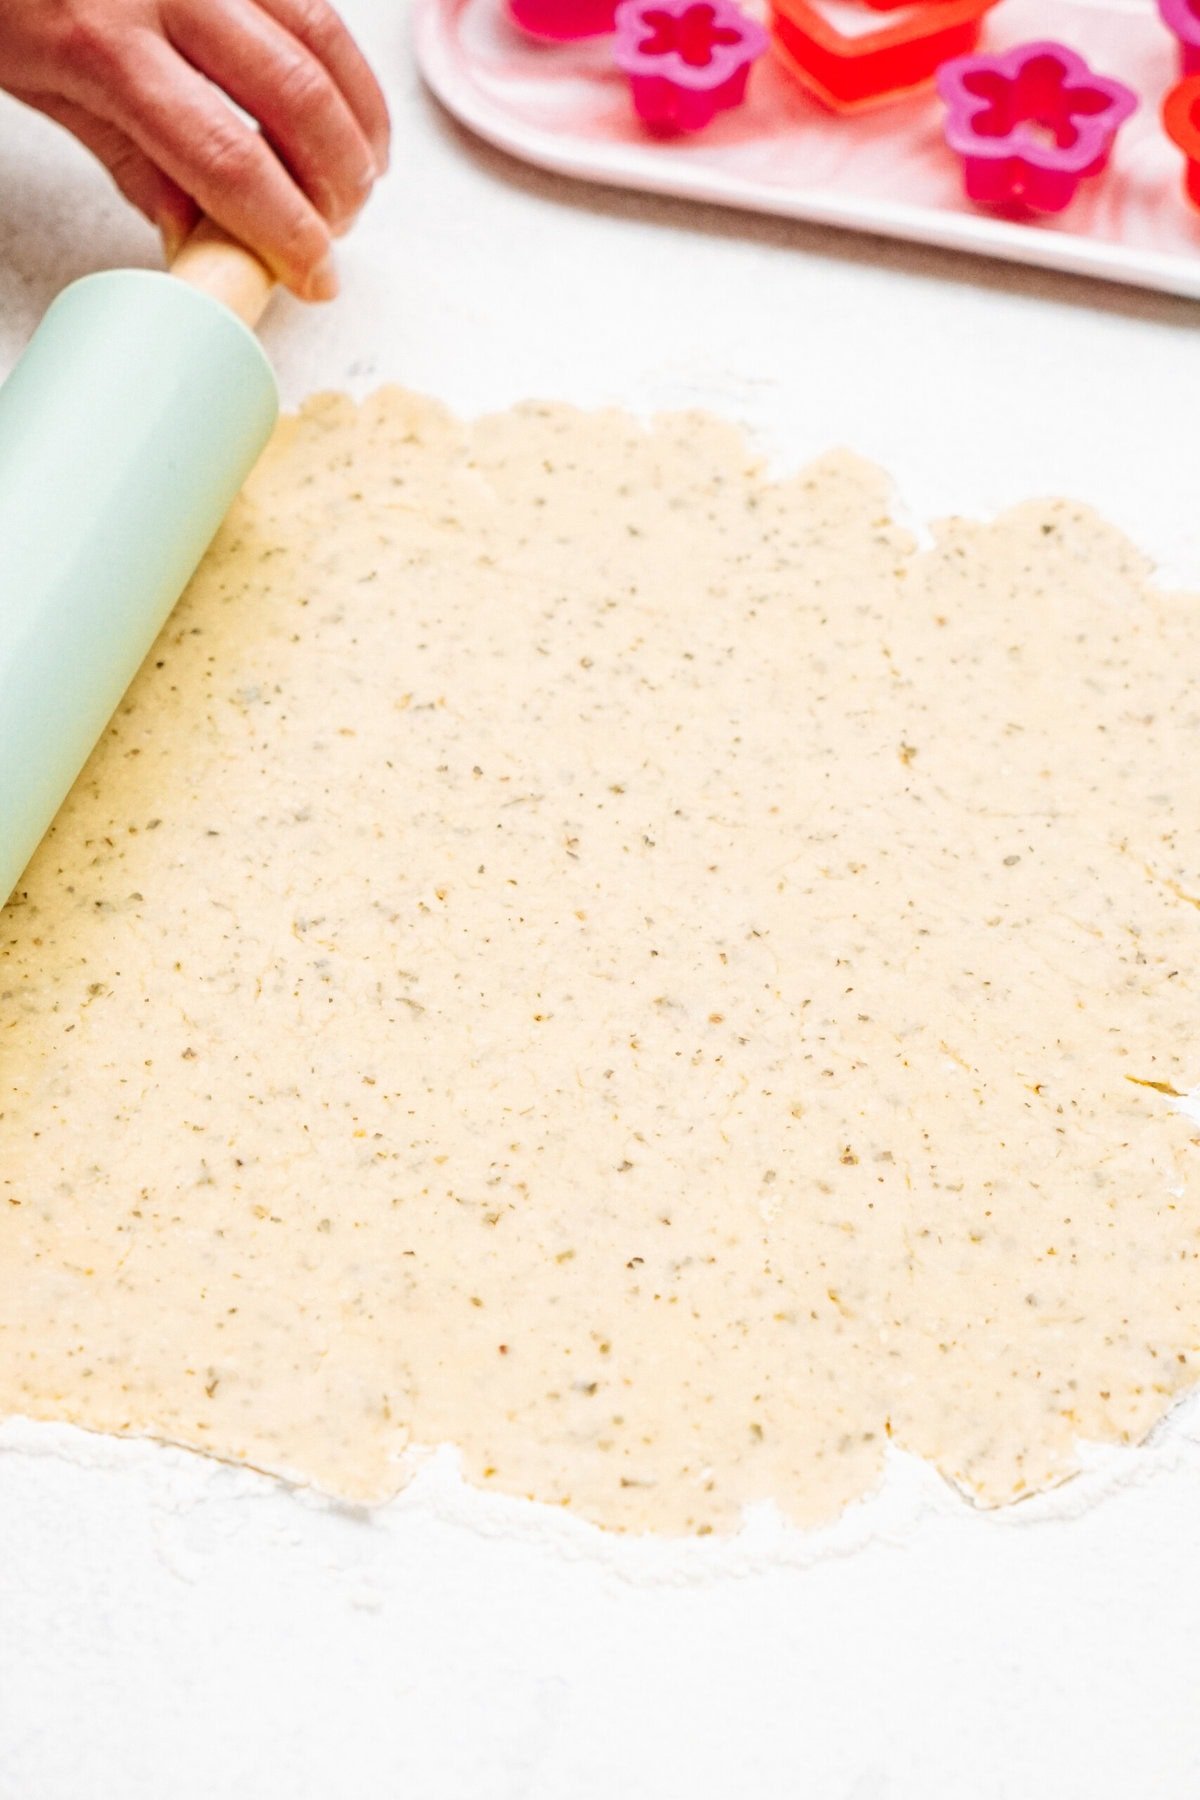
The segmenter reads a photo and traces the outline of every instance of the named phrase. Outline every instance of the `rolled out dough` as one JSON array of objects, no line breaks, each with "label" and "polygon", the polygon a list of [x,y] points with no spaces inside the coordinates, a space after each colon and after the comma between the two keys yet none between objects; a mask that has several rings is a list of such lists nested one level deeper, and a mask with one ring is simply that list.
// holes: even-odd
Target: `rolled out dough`
[{"label": "rolled out dough", "polygon": [[889,520],[886,482],[846,455],[773,485],[735,431],[696,415],[657,424],[532,406],[464,428],[431,403],[391,390],[362,405],[323,396],[285,423],[0,923],[0,1410],[158,1436],[372,1501],[402,1485],[406,1444],[459,1444],[471,1479],[624,1528],[706,1532],[766,1496],[802,1523],[824,1518],[875,1482],[890,1438],[990,1505],[1069,1474],[1079,1439],[1137,1440],[1200,1372],[1198,1129],[1171,1102],[1200,1078],[1199,606],[1147,588],[1144,562],[1102,522],[1063,501],[1023,506],[991,525],[951,522],[924,554]]}]

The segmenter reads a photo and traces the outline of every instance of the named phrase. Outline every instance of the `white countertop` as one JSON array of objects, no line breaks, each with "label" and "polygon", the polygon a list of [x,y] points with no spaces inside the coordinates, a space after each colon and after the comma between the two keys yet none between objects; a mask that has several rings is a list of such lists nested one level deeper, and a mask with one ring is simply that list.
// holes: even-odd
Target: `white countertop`
[{"label": "white countertop", "polygon": [[[764,1513],[733,1544],[613,1541],[566,1516],[466,1490],[443,1454],[383,1513],[359,1514],[175,1450],[14,1423],[0,1427],[0,1800],[325,1800],[1035,1800],[1196,1800],[1200,1771],[1200,1404],[1181,1407],[1144,1450],[1099,1452],[1079,1481],[1000,1515],[976,1514],[927,1470],[897,1457],[883,1493],[813,1538],[785,1531]],[[1200,310],[1192,304],[713,211],[567,186],[479,148],[445,120],[421,92],[407,47],[404,7],[354,0],[343,9],[373,54],[395,108],[394,169],[343,255],[345,297],[319,315],[281,301],[263,332],[289,402],[316,388],[402,381],[473,413],[534,395],[648,411],[699,404],[743,421],[779,468],[841,442],[885,464],[911,513],[989,512],[1029,495],[1064,492],[1093,503],[1160,559],[1165,576],[1200,586],[1195,440]],[[7,368],[59,287],[93,268],[154,261],[154,241],[68,139],[7,103],[0,107],[0,368]]]}]

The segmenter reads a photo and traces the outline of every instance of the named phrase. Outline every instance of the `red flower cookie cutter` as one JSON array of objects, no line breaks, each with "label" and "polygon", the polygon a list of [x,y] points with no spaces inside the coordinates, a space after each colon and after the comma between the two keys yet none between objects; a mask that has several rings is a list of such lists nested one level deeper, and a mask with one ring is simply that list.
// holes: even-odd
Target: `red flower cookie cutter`
[{"label": "red flower cookie cutter", "polygon": [[899,14],[893,19],[863,20],[861,29],[842,28],[851,15],[845,4],[835,11],[822,0],[773,0],[773,31],[781,60],[803,85],[832,110],[847,113],[899,98],[930,81],[941,63],[976,46],[984,15],[998,0],[927,0],[922,4],[898,6],[898,0],[868,0],[873,11]]},{"label": "red flower cookie cutter", "polygon": [[1078,54],[1057,42],[1042,41],[1021,45],[1001,55],[973,55],[955,59],[938,71],[937,86],[946,106],[945,135],[950,148],[963,159],[967,195],[980,205],[1056,213],[1068,206],[1083,179],[1099,174],[1107,164],[1118,129],[1137,107],[1137,96],[1121,82],[1096,75]]},{"label": "red flower cookie cutter", "polygon": [[644,123],[658,132],[695,131],[708,124],[718,112],[742,103],[751,65],[769,46],[765,28],[743,14],[731,0],[623,0],[616,13],[615,61],[630,80],[634,107]]},{"label": "red flower cookie cutter", "polygon": [[1158,9],[1163,22],[1179,42],[1181,65],[1184,74],[1200,73],[1200,0],[1158,0]]},{"label": "red flower cookie cutter", "polygon": [[508,8],[512,18],[521,29],[531,36],[551,42],[564,43],[604,35],[613,32],[617,0],[508,0]]},{"label": "red flower cookie cutter", "polygon": [[1186,161],[1185,190],[1194,205],[1200,206],[1200,72],[1188,77],[1169,92],[1163,106],[1163,121],[1168,136],[1183,151]]}]

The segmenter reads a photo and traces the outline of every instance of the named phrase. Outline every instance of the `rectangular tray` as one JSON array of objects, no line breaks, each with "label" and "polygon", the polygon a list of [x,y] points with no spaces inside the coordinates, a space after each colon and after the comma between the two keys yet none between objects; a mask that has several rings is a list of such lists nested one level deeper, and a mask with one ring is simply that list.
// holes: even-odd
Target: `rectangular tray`
[{"label": "rectangular tray", "polygon": [[960,167],[942,142],[940,101],[929,91],[851,118],[831,115],[769,55],[753,70],[747,102],[692,138],[661,142],[647,135],[634,117],[625,80],[612,64],[608,40],[558,46],[533,42],[510,23],[501,0],[414,0],[413,19],[417,58],[425,80],[443,105],[474,133],[518,158],[564,175],[906,239],[1200,298],[1200,215],[1183,197],[1181,155],[1166,138],[1159,119],[1162,96],[1178,78],[1177,49],[1150,0],[1002,0],[985,22],[983,45],[994,50],[1038,38],[1057,38],[1079,50],[1100,72],[1117,76],[1139,91],[1140,109],[1122,132],[1107,175],[1084,184],[1074,204],[1058,218],[1026,223],[982,213],[964,199]]}]

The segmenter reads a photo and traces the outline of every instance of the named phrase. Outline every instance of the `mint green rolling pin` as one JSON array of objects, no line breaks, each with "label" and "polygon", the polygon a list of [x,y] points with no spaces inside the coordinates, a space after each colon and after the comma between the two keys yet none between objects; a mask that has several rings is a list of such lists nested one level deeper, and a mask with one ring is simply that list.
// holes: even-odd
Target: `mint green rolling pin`
[{"label": "mint green rolling pin", "polygon": [[275,379],[253,330],[271,294],[271,276],[257,259],[205,221],[176,258],[170,274],[123,270],[85,277],[59,295],[0,392],[0,906],[9,896],[269,438],[279,411]]}]

